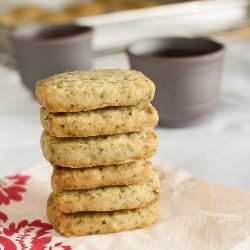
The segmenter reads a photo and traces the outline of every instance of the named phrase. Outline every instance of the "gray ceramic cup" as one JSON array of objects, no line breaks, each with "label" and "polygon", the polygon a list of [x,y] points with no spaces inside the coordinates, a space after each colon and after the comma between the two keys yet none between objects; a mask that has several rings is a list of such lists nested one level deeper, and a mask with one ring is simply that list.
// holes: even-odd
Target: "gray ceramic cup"
[{"label": "gray ceramic cup", "polygon": [[35,86],[37,81],[59,73],[62,73],[68,71],[83,70],[87,70],[91,69],[92,53],[92,48],[91,44],[93,31],[91,27],[78,26],[77,24],[60,24],[56,25],[36,25],[17,29],[9,36],[13,47],[14,54],[23,84],[30,89],[33,95],[35,94]]},{"label": "gray ceramic cup", "polygon": [[160,119],[159,126],[168,127],[184,127],[193,125],[201,121],[216,105],[219,94],[221,73],[224,54],[225,50],[223,45],[208,39],[192,39],[180,37],[170,37],[168,38],[161,38],[137,42],[128,46],[126,50],[130,63],[131,69],[135,69],[140,71],[152,80],[156,86],[156,93],[152,103],[158,111]]}]

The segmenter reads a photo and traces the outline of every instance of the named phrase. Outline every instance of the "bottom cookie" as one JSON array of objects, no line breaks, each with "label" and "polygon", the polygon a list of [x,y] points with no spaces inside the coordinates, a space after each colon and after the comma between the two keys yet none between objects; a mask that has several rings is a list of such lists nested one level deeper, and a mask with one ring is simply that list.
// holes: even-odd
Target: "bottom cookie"
[{"label": "bottom cookie", "polygon": [[63,213],[58,210],[55,205],[53,199],[53,194],[51,194],[48,199],[47,206],[47,215],[49,220],[57,232],[67,237],[77,236],[81,236],[93,234],[103,234],[123,231],[141,228],[149,226],[157,221],[159,210],[159,204],[155,203],[149,206],[137,209],[125,210],[121,210],[105,212],[79,212],[68,214]]}]

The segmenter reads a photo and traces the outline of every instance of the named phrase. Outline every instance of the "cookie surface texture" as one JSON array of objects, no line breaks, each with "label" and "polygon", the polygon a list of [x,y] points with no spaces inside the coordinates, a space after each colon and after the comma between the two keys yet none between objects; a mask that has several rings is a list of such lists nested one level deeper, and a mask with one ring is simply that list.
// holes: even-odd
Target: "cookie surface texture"
[{"label": "cookie surface texture", "polygon": [[72,213],[82,211],[110,211],[124,209],[131,209],[135,208],[144,207],[156,202],[160,199],[161,195],[161,189],[157,173],[155,169],[151,168],[149,176],[145,181],[137,184],[122,186],[111,186],[85,190],[84,189],[78,190],[65,190],[61,188],[52,180],[52,186],[54,198],[55,205],[61,212],[68,213]]},{"label": "cookie surface texture", "polygon": [[149,103],[144,103],[134,106],[114,107],[110,107],[87,111],[75,112],[68,112],[52,113],[43,108],[40,109],[40,116],[41,122],[44,128],[51,136],[62,137],[85,137],[90,136],[114,134],[132,132],[142,130],[148,127],[153,127],[157,125],[159,118],[155,108]]},{"label": "cookie surface texture", "polygon": [[104,186],[119,185],[124,185],[135,184],[145,180],[148,177],[152,164],[150,160],[142,160],[140,161],[135,161],[124,164],[116,165],[99,166],[95,167],[87,168],[68,168],[64,167],[54,166],[53,174],[52,177],[56,184],[62,188],[67,190],[86,189],[95,188]]},{"label": "cookie surface texture", "polygon": [[147,102],[153,99],[155,91],[155,87],[154,83],[140,72],[134,70],[109,69],[105,70],[101,70],[79,71],[62,73],[37,82],[36,87],[36,98],[39,104],[51,112],[74,112],[83,111],[112,106],[120,106],[137,105],[143,102]]},{"label": "cookie surface texture", "polygon": [[47,132],[43,131],[41,138],[41,145],[43,153],[46,159],[53,165],[68,167],[88,167],[102,165],[112,165],[123,164],[131,161],[147,159],[153,156],[156,152],[158,148],[158,138],[152,127],[138,132],[101,136],[66,138],[51,137]]},{"label": "cookie surface texture", "polygon": [[157,221],[159,210],[159,204],[156,203],[149,206],[137,209],[128,210],[124,210],[108,212],[82,212],[67,214],[60,212],[55,206],[53,200],[53,196],[52,193],[49,197],[47,204],[47,215],[49,220],[57,232],[67,237],[82,236],[92,234],[101,234],[117,232],[134,229],[141,228],[149,226]]}]

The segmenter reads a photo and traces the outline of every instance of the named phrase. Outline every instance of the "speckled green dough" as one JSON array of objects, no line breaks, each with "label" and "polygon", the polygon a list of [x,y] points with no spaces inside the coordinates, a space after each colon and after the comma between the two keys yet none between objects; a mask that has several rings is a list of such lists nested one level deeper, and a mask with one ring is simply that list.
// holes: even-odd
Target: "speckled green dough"
[{"label": "speckled green dough", "polygon": [[107,212],[79,212],[70,214],[66,214],[59,211],[56,207],[53,201],[53,195],[51,194],[48,200],[47,205],[47,215],[49,220],[55,229],[61,234],[67,237],[90,235],[91,234],[103,234],[135,229],[149,226],[157,221],[159,210],[159,204],[155,203],[149,206],[141,208],[128,210],[122,210]]},{"label": "speckled green dough", "polygon": [[147,160],[135,161],[124,164],[116,165],[112,165],[100,166],[88,168],[71,168],[55,166],[54,167],[52,178],[56,183],[59,186],[64,189],[71,190],[96,188],[96,187],[116,185],[126,185],[138,183],[145,180],[148,176],[153,164],[151,162],[148,158]]},{"label": "speckled green dough", "polygon": [[53,113],[49,112],[44,108],[40,108],[40,114],[41,122],[44,128],[50,135],[58,137],[85,137],[90,136],[114,134],[132,132],[142,130],[148,127],[153,127],[157,125],[159,118],[155,108],[149,103],[142,103],[135,106],[114,107],[110,107],[87,111],[75,112]]},{"label": "speckled green dough", "polygon": [[151,168],[149,176],[146,180],[137,184],[121,186],[114,186],[104,187],[86,190],[87,189],[75,190],[65,190],[61,188],[52,180],[52,184],[54,199],[56,206],[61,212],[68,213],[72,213],[80,211],[110,211],[124,209],[130,209],[142,207],[147,206],[158,201],[161,196],[161,189],[156,170]]},{"label": "speckled green dough", "polygon": [[68,167],[88,167],[102,165],[113,165],[126,163],[132,161],[146,159],[152,157],[156,152],[158,148],[158,137],[151,127],[138,132],[135,132],[103,136],[98,136],[77,138],[59,138],[50,136],[47,132],[43,131],[41,139],[41,146],[45,157],[52,165],[56,165]]},{"label": "speckled green dough", "polygon": [[159,206],[158,202],[162,193],[157,172],[152,166],[150,159],[158,149],[158,138],[152,127],[157,125],[159,118],[157,112],[150,102],[153,98],[155,93],[155,86],[153,82],[139,71],[118,69],[109,69],[107,70],[96,70],[67,72],[50,77],[37,82],[36,87],[36,97],[38,102],[42,107],[40,111],[40,119],[44,129],[40,142],[44,156],[54,168],[51,181],[53,191],[47,202],[47,216],[52,225],[59,233],[68,237],[92,234],[102,234],[134,229],[148,226],[156,222],[159,211]]},{"label": "speckled green dough", "polygon": [[153,99],[155,91],[155,87],[154,83],[140,72],[134,70],[109,69],[105,70],[101,70],[79,71],[62,73],[37,82],[36,87],[36,97],[39,104],[51,112],[75,112],[94,109],[111,106],[119,106],[136,105],[141,103],[150,101]]}]

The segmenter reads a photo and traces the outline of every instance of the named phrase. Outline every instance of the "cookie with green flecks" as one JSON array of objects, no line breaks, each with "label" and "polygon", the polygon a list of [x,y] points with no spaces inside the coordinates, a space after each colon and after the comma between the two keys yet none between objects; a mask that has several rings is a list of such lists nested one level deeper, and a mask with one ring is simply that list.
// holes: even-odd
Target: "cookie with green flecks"
[{"label": "cookie with green flecks", "polygon": [[50,135],[58,137],[85,137],[90,136],[114,134],[132,132],[142,130],[148,127],[153,127],[157,125],[159,118],[157,112],[153,106],[149,103],[142,103],[135,106],[113,107],[109,107],[87,111],[75,112],[68,112],[52,113],[43,108],[40,109],[40,116],[41,122],[44,128]]},{"label": "cookie with green flecks", "polygon": [[41,145],[44,156],[52,165],[57,165],[67,167],[76,167],[76,168],[97,166],[102,165],[112,165],[123,164],[131,161],[147,159],[153,156],[158,149],[158,137],[152,128],[148,128],[141,131],[119,134],[101,136],[79,137],[61,138],[50,136],[48,132],[43,131],[41,138]]},{"label": "cookie with green flecks", "polygon": [[47,215],[49,220],[57,232],[67,237],[90,235],[91,234],[103,234],[117,232],[134,229],[147,227],[153,224],[157,221],[159,210],[159,204],[155,203],[145,207],[134,209],[119,210],[115,211],[107,212],[79,212],[68,214],[60,212],[56,207],[53,200],[53,195],[51,194],[48,199],[47,206]]},{"label": "cookie with green flecks", "polygon": [[118,69],[108,69],[106,70],[97,70],[81,71],[67,72],[55,75],[37,82],[36,87],[36,97],[39,104],[51,112],[76,112],[96,109],[111,106],[120,106],[137,105],[143,102],[148,102],[153,99],[155,91],[155,86],[153,82],[139,71]]},{"label": "cookie with green flecks", "polygon": [[80,211],[110,211],[124,209],[130,209],[142,207],[147,206],[158,201],[161,196],[161,189],[157,173],[155,169],[151,168],[148,178],[144,181],[136,184],[117,186],[112,186],[102,187],[91,189],[69,190],[65,190],[60,187],[52,180],[52,187],[53,191],[54,199],[56,206],[61,212],[68,213],[72,213]]},{"label": "cookie with green flecks", "polygon": [[147,178],[152,167],[152,162],[148,159],[146,160],[142,160],[129,162],[124,164],[114,165],[99,166],[88,168],[71,168],[56,166],[54,166],[52,177],[56,184],[62,188],[68,190],[87,189],[100,187],[105,186],[109,186],[124,185],[135,184],[143,181]]}]

